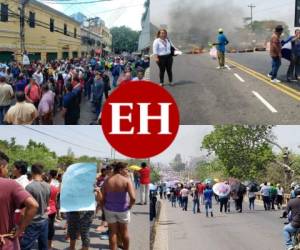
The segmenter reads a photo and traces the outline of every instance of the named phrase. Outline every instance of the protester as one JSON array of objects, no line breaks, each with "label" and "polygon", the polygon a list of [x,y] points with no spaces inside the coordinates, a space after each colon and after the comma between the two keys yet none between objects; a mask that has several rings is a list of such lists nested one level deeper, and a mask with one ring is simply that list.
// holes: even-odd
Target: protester
[{"label": "protester", "polygon": [[250,211],[251,209],[253,210],[255,209],[255,205],[256,193],[254,192],[250,189],[248,189],[248,192],[249,206]]},{"label": "protester", "polygon": [[261,192],[263,199],[264,208],[267,212],[268,209],[269,211],[271,207],[270,204],[270,187],[266,181],[261,188],[260,192]]},{"label": "protester", "polygon": [[5,122],[9,124],[18,125],[31,125],[35,120],[38,116],[38,113],[36,107],[31,103],[26,102],[25,93],[20,91],[16,93],[16,103],[14,106],[10,107],[6,114],[5,118]]},{"label": "protester", "polygon": [[213,191],[209,185],[206,185],[203,195],[204,199],[206,213],[206,217],[210,216],[209,215],[209,211],[211,215],[211,217],[213,217],[212,204]]},{"label": "protester", "polygon": [[18,183],[24,188],[26,188],[26,186],[31,182],[28,180],[27,173],[27,167],[28,167],[26,162],[22,161],[15,161],[13,165],[13,174],[16,179],[14,180]]},{"label": "protester", "polygon": [[[19,242],[19,238],[28,226],[35,215],[39,206],[35,199],[19,184],[14,180],[6,179],[8,174],[8,168],[9,158],[4,153],[0,151],[0,188],[1,192],[0,199],[0,216],[1,220],[0,227],[0,250],[20,250]],[[21,221],[18,225],[19,226],[15,225],[13,218],[16,209],[24,208],[24,215]]]},{"label": "protester", "polygon": [[113,80],[113,87],[116,88],[118,83],[118,80],[120,76],[124,69],[120,62],[120,57],[116,57],[118,58],[115,58],[115,63],[113,65],[111,72],[112,72]]},{"label": "protester", "polygon": [[270,55],[272,59],[272,69],[268,76],[271,80],[272,83],[280,83],[281,81],[277,79],[277,75],[280,67],[281,65],[281,58],[282,56],[281,51],[282,47],[281,43],[280,38],[282,34],[284,29],[283,28],[281,25],[278,25],[275,29],[270,41]]},{"label": "protester", "polygon": [[42,97],[38,107],[39,118],[41,125],[53,125],[53,115],[55,99],[55,94],[49,89],[49,85],[48,84],[44,84],[42,87]]},{"label": "protester", "polygon": [[298,80],[298,77],[300,73],[300,29],[296,29],[295,32],[295,36],[290,37],[287,42],[291,42],[291,53],[290,64],[287,73],[287,82],[291,82],[293,80]]},{"label": "protester", "polygon": [[137,71],[137,76],[132,79],[134,81],[140,81],[144,80],[144,78],[145,72],[143,68],[138,68]]},{"label": "protester", "polygon": [[199,197],[199,193],[197,188],[193,188],[192,192],[193,202],[193,211],[194,215],[197,211],[197,213],[200,213],[200,208],[199,199],[200,201]]},{"label": "protester", "polygon": [[[129,243],[128,224],[130,221],[130,210],[135,202],[135,195],[134,188],[131,181],[128,177],[127,168],[127,164],[120,162],[117,163],[113,164],[113,170],[114,174],[107,179],[104,184],[103,191],[103,204],[105,215],[106,221],[108,222],[109,230],[110,236],[109,234],[110,249],[113,250],[117,249],[117,235],[120,234],[123,244],[122,249],[129,250]],[[128,205],[127,199],[127,195],[129,195],[130,200]]]},{"label": "protester", "polygon": [[96,115],[97,117],[99,116],[102,109],[102,103],[105,86],[103,79],[100,72],[96,72],[95,78],[93,86],[93,99],[96,111]]},{"label": "protester", "polygon": [[31,166],[31,170],[33,181],[26,186],[26,191],[28,191],[35,199],[38,202],[39,206],[37,213],[31,222],[26,229],[22,237],[21,242],[21,250],[28,250],[32,249],[37,239],[38,241],[38,246],[39,250],[48,250],[48,219],[47,208],[49,204],[50,192],[50,185],[45,182],[42,177],[44,166],[40,164],[34,164]]},{"label": "protester", "polygon": [[79,106],[77,95],[76,97],[76,93],[73,92],[73,87],[71,83],[67,83],[65,87],[66,89],[66,93],[63,98],[63,104],[62,115],[64,119],[64,124],[67,125],[77,125],[78,123],[79,118],[78,109],[78,104]]},{"label": "protester", "polygon": [[48,208],[48,249],[51,250],[52,248],[52,243],[55,233],[55,226],[54,226],[57,210],[57,197],[59,193],[60,190],[59,189],[53,180],[56,180],[53,178],[57,176],[57,171],[55,170],[53,170],[49,172],[49,174],[46,179],[47,183],[49,183],[50,187],[49,210]]},{"label": "protester", "polygon": [[5,115],[9,109],[11,104],[11,102],[14,96],[14,94],[12,86],[7,83],[6,80],[5,76],[1,76],[0,74],[0,124],[1,126],[4,122],[4,119]]},{"label": "protester", "polygon": [[181,188],[181,190],[180,193],[182,201],[182,210],[187,211],[188,203],[188,199],[189,191],[185,185],[182,190]]},{"label": "protester", "polygon": [[276,197],[277,203],[277,208],[280,209],[281,209],[283,202],[283,197],[284,191],[283,186],[282,188],[280,184],[277,184],[277,199]]},{"label": "protester", "polygon": [[39,86],[34,78],[31,78],[30,81],[29,85],[26,86],[25,89],[26,100],[31,103],[34,104],[35,107],[38,108],[38,105],[41,98],[41,90],[40,86]]},{"label": "protester", "polygon": [[270,187],[270,197],[271,209],[274,210],[275,210],[275,205],[277,194],[277,189],[271,182]]},{"label": "protester", "polygon": [[225,58],[226,46],[229,42],[227,38],[224,34],[224,32],[222,28],[221,27],[218,31],[217,42],[212,44],[215,45],[216,45],[217,51],[218,60],[219,66],[218,65],[217,69],[224,69],[225,67]]},{"label": "protester", "polygon": [[140,204],[143,205],[147,205],[149,193],[150,175],[151,171],[149,166],[144,162],[142,162],[141,165],[141,170],[139,171],[140,177]]},{"label": "protester", "polygon": [[158,31],[157,36],[153,43],[153,50],[154,58],[159,68],[160,74],[159,72],[160,80],[160,85],[164,87],[164,81],[165,71],[167,71],[170,85],[174,85],[173,80],[173,74],[172,69],[173,63],[172,48],[175,48],[171,42],[170,41],[168,37],[167,31],[164,29],[162,29]]}]

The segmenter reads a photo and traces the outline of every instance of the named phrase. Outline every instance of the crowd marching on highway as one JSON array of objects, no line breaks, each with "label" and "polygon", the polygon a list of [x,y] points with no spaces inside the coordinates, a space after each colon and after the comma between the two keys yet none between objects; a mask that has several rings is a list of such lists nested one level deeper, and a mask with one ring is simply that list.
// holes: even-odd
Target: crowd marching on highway
[{"label": "crowd marching on highway", "polygon": [[[0,227],[0,250],[29,250],[35,247],[41,250],[53,249],[53,244],[58,223],[64,223],[65,235],[65,242],[69,242],[69,249],[77,250],[76,240],[81,239],[83,249],[90,249],[90,238],[89,231],[98,216],[101,222],[96,231],[100,240],[109,240],[109,249],[129,249],[130,239],[127,225],[130,221],[130,210],[135,205],[137,188],[140,188],[140,205],[146,205],[150,180],[150,169],[146,163],[142,163],[141,166],[128,166],[123,162],[115,162],[102,167],[91,188],[94,192],[91,195],[96,202],[94,209],[86,211],[79,210],[64,213],[60,212],[63,197],[61,193],[61,188],[67,182],[63,179],[65,172],[60,173],[56,170],[45,171],[43,164],[38,163],[30,165],[30,172],[27,172],[29,168],[28,164],[22,160],[12,163],[12,173],[8,171],[9,158],[6,154],[0,151],[0,216],[1,220]],[[71,181],[76,184],[75,176]]]},{"label": "crowd marching on highway", "polygon": [[38,61],[30,63],[26,51],[23,56],[23,63],[13,61],[8,64],[4,64],[0,63],[0,124],[28,125],[33,124],[50,125],[54,123],[53,118],[59,111],[64,120],[64,125],[74,125],[78,124],[80,117],[80,105],[82,101],[91,101],[93,105],[90,112],[95,113],[95,119],[92,121],[85,121],[85,125],[99,120],[104,96],[107,100],[110,91],[118,86],[122,81],[141,80],[144,78],[145,71],[150,65],[148,57],[134,56],[113,56],[71,59],[51,61],[45,64]]},{"label": "crowd marching on highway", "polygon": [[[292,237],[300,228],[300,185],[292,183],[289,197],[289,201],[285,204],[284,190],[280,183],[276,185],[266,182],[260,185],[255,182],[241,182],[234,178],[229,178],[228,180],[221,182],[217,179],[207,179],[202,182],[190,182],[184,183],[177,181],[162,182],[152,188],[152,198],[159,194],[160,200],[166,200],[171,203],[172,208],[178,208],[184,211],[192,211],[193,214],[201,214],[201,205],[203,205],[204,213],[207,217],[214,217],[213,206],[218,206],[219,213],[229,213],[235,211],[242,214],[243,210],[244,197],[247,197],[247,203],[249,210],[255,210],[255,201],[259,195],[265,211],[276,210],[282,210],[286,204],[281,218],[288,218],[288,222],[283,231],[284,240],[287,250],[294,250]],[[189,203],[193,207],[188,209]]]}]

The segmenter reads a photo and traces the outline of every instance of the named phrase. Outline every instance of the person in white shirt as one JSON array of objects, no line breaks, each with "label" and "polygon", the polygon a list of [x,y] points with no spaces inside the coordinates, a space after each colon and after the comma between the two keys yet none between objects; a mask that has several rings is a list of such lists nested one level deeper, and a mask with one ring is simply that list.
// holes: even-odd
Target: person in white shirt
[{"label": "person in white shirt", "polygon": [[283,201],[284,190],[283,187],[282,188],[280,184],[277,184],[277,195],[276,199],[277,201],[277,205],[278,209],[281,209]]},{"label": "person in white shirt", "polygon": [[173,64],[172,47],[175,48],[168,38],[166,29],[162,29],[158,31],[157,36],[153,43],[153,52],[155,60],[156,61],[159,68],[160,74],[160,85],[163,86],[164,84],[164,79],[165,71],[167,71],[168,76],[170,84],[170,85],[174,85],[173,82],[173,75],[172,68]]},{"label": "person in white shirt", "polygon": [[43,74],[41,69],[39,66],[37,70],[33,75],[34,80],[35,79],[38,84],[39,85],[41,86],[43,84],[44,80]]},{"label": "person in white shirt", "polygon": [[180,194],[182,199],[182,210],[187,211],[188,199],[189,191],[185,185],[182,190],[181,188]]},{"label": "person in white shirt", "polygon": [[145,72],[143,68],[138,68],[137,71],[137,76],[132,79],[132,81],[140,81],[144,80],[144,78]]},{"label": "person in white shirt", "polygon": [[27,163],[23,161],[18,161],[14,162],[13,174],[16,179],[15,178],[16,183],[17,181],[24,189],[30,182],[27,177]]}]

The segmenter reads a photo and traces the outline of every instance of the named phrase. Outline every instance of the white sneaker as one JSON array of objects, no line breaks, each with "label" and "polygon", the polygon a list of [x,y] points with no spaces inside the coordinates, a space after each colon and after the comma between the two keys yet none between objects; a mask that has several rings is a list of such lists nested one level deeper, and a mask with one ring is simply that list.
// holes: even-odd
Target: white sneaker
[{"label": "white sneaker", "polygon": [[162,83],[158,84],[162,87],[165,85]]},{"label": "white sneaker", "polygon": [[172,82],[168,83],[171,85],[169,86],[173,86],[176,85]]},{"label": "white sneaker", "polygon": [[219,66],[217,67],[215,68],[217,69],[221,69],[221,67]]},{"label": "white sneaker", "polygon": [[288,250],[294,250],[294,248],[295,247],[291,246],[286,249]]},{"label": "white sneaker", "polygon": [[273,83],[281,83],[281,81],[277,79],[274,79],[270,81]]},{"label": "white sneaker", "polygon": [[273,76],[269,74],[268,75],[267,73],[267,77],[270,78]]}]

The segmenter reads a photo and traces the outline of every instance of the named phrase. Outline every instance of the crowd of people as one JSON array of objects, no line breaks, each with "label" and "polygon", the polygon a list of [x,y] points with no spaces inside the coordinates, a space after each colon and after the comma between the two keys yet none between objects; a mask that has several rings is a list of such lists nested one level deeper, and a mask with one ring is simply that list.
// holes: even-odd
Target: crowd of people
[{"label": "crowd of people", "polygon": [[[97,229],[100,239],[105,240],[109,240],[109,248],[113,250],[120,249],[129,249],[129,241],[128,224],[130,221],[130,211],[136,200],[136,190],[133,184],[134,181],[133,172],[129,171],[127,164],[123,162],[115,162],[102,167],[100,173],[95,180],[94,191],[95,200],[97,204],[94,211],[78,211],[63,213],[60,212],[60,206],[61,202],[60,193],[63,182],[63,173],[59,173],[55,170],[46,171],[43,164],[38,163],[30,165],[30,172],[28,172],[29,167],[27,163],[21,160],[11,164],[13,170],[9,173],[8,169],[9,161],[9,157],[4,153],[0,151],[0,216],[1,220],[0,227],[0,250],[28,250],[36,247],[41,250],[52,249],[57,226],[57,222],[62,222],[63,217],[65,220],[65,227],[66,231],[65,240],[70,241],[69,245],[69,249],[76,250],[76,241],[81,237],[82,247],[85,250],[90,248],[90,237],[89,232],[94,219],[100,214],[101,223]],[[146,163],[142,163],[139,176],[141,185],[148,186],[146,183],[150,183],[150,169]],[[144,189],[142,190],[140,204],[146,204],[145,197]]]},{"label": "crowd of people", "polygon": [[255,210],[255,201],[257,194],[261,195],[265,210],[275,210],[275,204],[278,210],[282,209],[284,189],[279,183],[276,186],[271,183],[263,183],[260,187],[256,184],[252,183],[247,186],[241,183],[235,183],[231,186],[227,180],[222,184],[224,184],[226,190],[230,190],[230,192],[222,194],[216,194],[213,190],[213,184],[200,182],[194,183],[187,183],[185,184],[179,183],[175,186],[170,187],[163,183],[158,186],[157,192],[159,193],[160,199],[168,199],[171,203],[172,207],[178,207],[187,212],[190,198],[192,202],[192,212],[195,214],[200,212],[200,205],[204,205],[206,216],[213,216],[212,209],[213,201],[214,199],[219,206],[219,210],[222,214],[223,210],[225,213],[230,212],[231,203],[234,203],[236,211],[242,214],[244,197],[247,195],[249,210]]},{"label": "crowd of people", "polygon": [[54,61],[44,64],[40,62],[33,62],[28,65],[24,65],[15,61],[8,64],[0,64],[0,124],[28,125],[33,124],[50,125],[54,123],[54,117],[59,111],[63,119],[65,125],[75,125],[79,123],[82,101],[91,101],[92,105],[90,112],[95,114],[92,121],[83,121],[84,124],[89,124],[95,121],[99,120],[104,97],[107,99],[111,90],[116,87],[123,81],[135,81],[144,79],[145,71],[150,66],[149,57],[117,56],[108,56],[104,58],[86,58]]}]

